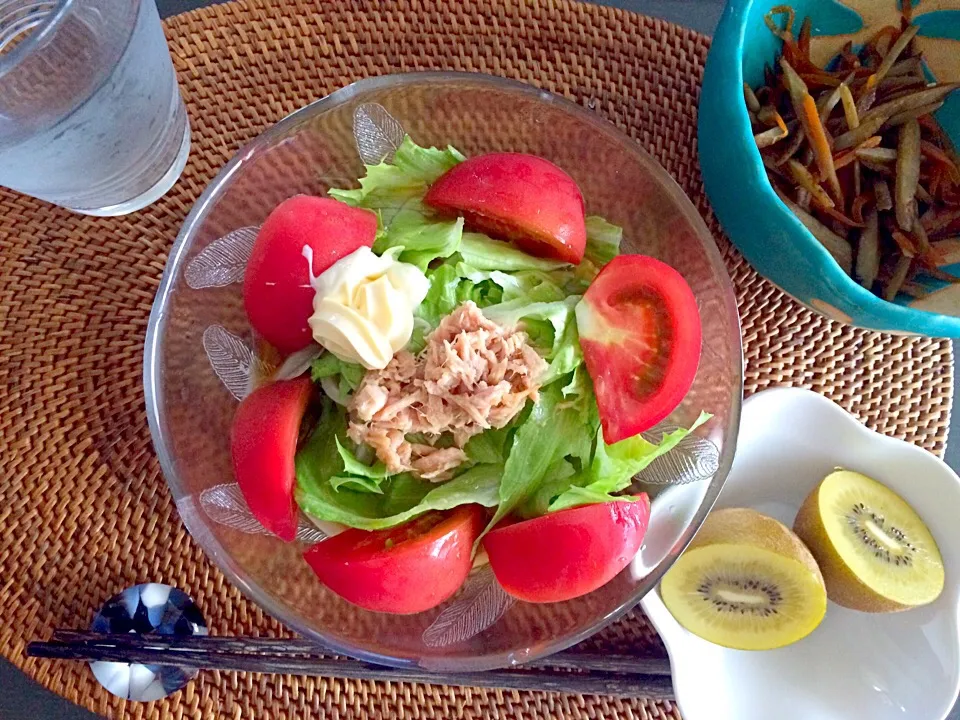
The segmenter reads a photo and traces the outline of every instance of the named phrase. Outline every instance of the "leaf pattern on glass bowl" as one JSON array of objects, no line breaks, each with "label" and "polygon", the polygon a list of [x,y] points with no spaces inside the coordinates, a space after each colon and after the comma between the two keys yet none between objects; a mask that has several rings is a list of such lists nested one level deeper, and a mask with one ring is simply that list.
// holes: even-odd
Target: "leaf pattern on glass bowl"
[{"label": "leaf pattern on glass bowl", "polygon": [[382,105],[375,103],[366,103],[358,106],[355,111],[353,127],[356,146],[362,162],[366,165],[376,165],[385,161],[389,161],[405,137],[405,131],[401,125]]},{"label": "leaf pattern on glass bowl", "polygon": [[[677,485],[708,480],[718,471],[720,453],[715,444],[709,440],[695,435],[689,435],[684,438],[669,452],[655,459],[635,476],[635,480],[643,483],[655,485]],[[651,443],[658,443],[663,435],[678,430],[678,426],[664,425],[641,435]]]},{"label": "leaf pattern on glass bowl", "polygon": [[223,287],[242,281],[255,239],[260,228],[256,226],[238,228],[207,245],[187,266],[184,273],[185,282],[192,289]]},{"label": "leaf pattern on glass bowl", "polygon": [[425,645],[429,647],[444,647],[462,642],[476,636],[497,622],[515,601],[501,587],[497,581],[491,568],[487,565],[476,570],[468,578],[458,596],[444,609],[424,632],[422,638]]},{"label": "leaf pattern on glass bowl", "polygon": [[272,369],[259,359],[243,340],[220,325],[211,325],[204,330],[202,343],[211,367],[226,389],[238,400],[242,400],[252,390],[252,378],[265,376]]},{"label": "leaf pattern on glass bowl", "polygon": [[[200,493],[199,502],[202,511],[214,522],[246,534],[268,535],[268,532],[253,515],[248,506],[237,483],[227,483],[205,489]],[[328,537],[325,533],[301,516],[296,537],[301,542],[315,544]]]}]

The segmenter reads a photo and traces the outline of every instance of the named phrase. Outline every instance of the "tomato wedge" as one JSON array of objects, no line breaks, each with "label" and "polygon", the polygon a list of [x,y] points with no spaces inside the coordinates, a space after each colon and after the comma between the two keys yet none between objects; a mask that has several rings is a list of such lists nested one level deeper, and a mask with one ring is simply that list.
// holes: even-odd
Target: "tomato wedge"
[{"label": "tomato wedge", "polygon": [[231,451],[235,476],[245,499],[253,515],[267,530],[286,541],[294,541],[297,532],[298,512],[293,499],[295,480],[294,459],[300,424],[312,391],[312,382],[308,377],[276,382],[258,388],[241,402],[234,417],[231,433]]},{"label": "tomato wedge", "polygon": [[370,611],[399,614],[413,614],[433,608],[454,594],[464,582],[472,566],[471,549],[485,524],[486,512],[478,505],[459,506],[453,513],[431,512],[400,526],[380,531],[347,530],[312,547],[303,555],[321,581],[332,590],[350,602]]},{"label": "tomato wedge", "polygon": [[468,226],[511,241],[531,254],[578,264],[583,257],[586,241],[584,200],[576,183],[569,175],[551,162],[535,156],[517,153],[493,153],[470,158],[450,169],[434,183],[425,196],[425,203],[443,212],[463,215]]},{"label": "tomato wedge", "polygon": [[664,419],[677,407],[691,387],[697,371],[701,347],[701,325],[696,299],[688,284],[675,269],[654,258],[638,255],[619,255],[604,267],[590,285],[576,309],[577,323],[586,366],[594,385],[605,443],[612,444],[645,431]]},{"label": "tomato wedge", "polygon": [[484,537],[483,546],[488,554],[491,567],[499,583],[507,593],[521,600],[537,603],[566,601],[591,592],[611,580],[633,559],[639,550],[649,522],[650,504],[648,496],[642,492],[635,502],[619,501],[571,508],[495,529]]},{"label": "tomato wedge", "polygon": [[352,253],[362,246],[372,247],[377,229],[377,217],[373,212],[352,207],[331,198],[300,195],[285,200],[270,213],[257,235],[245,272],[243,294],[246,313],[255,330],[282,353],[287,354],[306,347],[312,340],[308,320],[313,311],[314,292],[310,284],[310,267],[303,248],[309,248],[308,255],[312,255],[312,274],[318,276],[338,260]]}]

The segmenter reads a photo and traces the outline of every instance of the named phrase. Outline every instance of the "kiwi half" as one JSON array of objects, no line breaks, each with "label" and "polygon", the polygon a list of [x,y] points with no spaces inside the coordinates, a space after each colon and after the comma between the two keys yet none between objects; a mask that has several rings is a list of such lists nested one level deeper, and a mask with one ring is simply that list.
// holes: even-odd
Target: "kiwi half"
[{"label": "kiwi half", "polygon": [[828,475],[805,500],[794,522],[794,530],[811,550],[823,573],[829,599],[844,607],[867,612],[893,612],[930,603],[941,594],[944,584],[944,567],[938,547],[930,532],[916,513],[899,495],[875,480],[856,472],[838,470]]},{"label": "kiwi half", "polygon": [[773,649],[796,642],[814,630],[824,617],[827,599],[822,577],[814,559],[800,540],[784,525],[751,509],[734,508],[715,511],[709,515],[691,545],[664,576],[660,588],[664,604],[683,627],[708,641],[734,649],[751,650]]}]

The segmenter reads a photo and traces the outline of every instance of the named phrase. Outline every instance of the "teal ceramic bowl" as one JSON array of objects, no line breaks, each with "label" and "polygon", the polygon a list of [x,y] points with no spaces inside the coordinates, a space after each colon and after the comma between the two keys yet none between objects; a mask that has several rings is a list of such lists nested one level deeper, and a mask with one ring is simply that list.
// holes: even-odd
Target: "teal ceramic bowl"
[{"label": "teal ceramic bowl", "polygon": [[[718,26],[707,61],[699,110],[698,144],[705,189],[716,214],[727,235],[759,273],[811,309],[834,320],[873,330],[960,338],[960,318],[922,311],[878,298],[851,279],[773,192],[754,141],[743,97],[743,81],[754,87],[762,84],[764,63],[774,63],[779,54],[781,43],[764,24],[764,16],[783,0],[729,0]],[[860,15],[834,0],[793,0],[798,22],[809,14],[815,35],[844,35],[864,28]],[[924,15],[924,4],[934,5],[934,0],[924,0],[917,5],[915,20],[921,27],[921,35],[960,39],[960,13],[952,10],[935,10]],[[955,143],[960,143],[960,93],[954,93],[936,116]],[[896,0],[871,0],[878,5],[888,2],[896,13]]]}]

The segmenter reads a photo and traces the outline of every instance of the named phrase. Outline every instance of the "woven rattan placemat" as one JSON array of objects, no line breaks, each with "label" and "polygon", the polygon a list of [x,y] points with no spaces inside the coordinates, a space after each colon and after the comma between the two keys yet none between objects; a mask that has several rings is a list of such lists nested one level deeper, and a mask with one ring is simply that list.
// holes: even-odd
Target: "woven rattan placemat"
[{"label": "woven rattan placemat", "polygon": [[[178,585],[198,600],[215,634],[284,635],[287,631],[240,595],[186,535],[159,469],[147,429],[141,381],[142,350],[149,311],[170,245],[194,199],[236,150],[286,113],[364,76],[422,69],[481,71],[530,82],[585,104],[635,138],[675,177],[721,237],[703,196],[696,158],[696,110],[708,39],[666,23],[616,10],[567,2],[383,2],[253,0],[205,8],[170,19],[166,27],[193,129],[193,149],[185,173],[171,194],[144,212],[119,219],[84,218],[0,189],[0,652],[48,688],[107,717],[222,718],[680,718],[671,703],[572,695],[210,672],[170,699],[148,705],[126,703],[102,691],[85,665],[24,659],[25,642],[47,637],[55,627],[86,627],[95,608],[117,590],[144,580]],[[737,290],[743,325],[747,393],[782,384],[812,387],[853,412],[871,427],[943,453],[952,393],[952,349],[946,340],[893,337],[846,328],[812,315],[756,275],[724,240],[719,240]],[[638,611],[589,642],[596,648],[657,652],[655,636]]]}]

